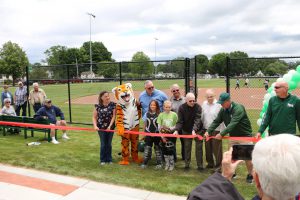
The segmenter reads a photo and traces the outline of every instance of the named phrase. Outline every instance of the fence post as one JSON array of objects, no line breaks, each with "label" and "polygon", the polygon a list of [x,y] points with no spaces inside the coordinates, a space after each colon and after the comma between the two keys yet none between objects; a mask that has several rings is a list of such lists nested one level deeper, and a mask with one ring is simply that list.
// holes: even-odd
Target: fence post
[{"label": "fence post", "polygon": [[[27,90],[27,94],[29,97],[29,91],[30,93],[29,88],[30,85],[29,80],[29,68],[30,67],[26,66],[26,80]],[[31,116],[30,103],[31,102],[27,101],[28,111],[29,118]]]},{"label": "fence post", "polygon": [[226,92],[229,93],[230,93],[230,59],[228,55],[226,58]]},{"label": "fence post", "polygon": [[194,66],[195,70],[194,68],[195,72],[194,70],[195,77],[194,84],[194,89],[195,99],[197,99],[198,94],[197,79],[197,56],[194,57],[194,63],[195,61]]},{"label": "fence post", "polygon": [[122,62],[119,62],[119,81],[121,86],[122,84],[122,77],[121,79],[122,75]]},{"label": "fence post", "polygon": [[72,117],[71,106],[71,102],[70,87],[70,74],[69,69],[70,71],[69,66],[68,64],[67,67],[67,74],[68,80],[67,78],[68,82],[68,95],[69,109],[69,118],[71,125],[72,123]]},{"label": "fence post", "polygon": [[189,58],[185,58],[185,93],[187,94],[190,90],[190,84],[189,86],[190,81],[189,74],[190,76],[189,65]]}]

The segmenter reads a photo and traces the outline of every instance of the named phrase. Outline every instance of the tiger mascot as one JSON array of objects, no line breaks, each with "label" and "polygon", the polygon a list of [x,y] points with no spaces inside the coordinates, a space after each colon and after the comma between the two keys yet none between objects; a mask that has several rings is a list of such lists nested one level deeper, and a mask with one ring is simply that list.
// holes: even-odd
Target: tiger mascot
[{"label": "tiger mascot", "polygon": [[130,157],[129,148],[129,144],[131,141],[131,156],[133,161],[137,163],[143,162],[138,156],[138,150],[139,134],[132,134],[124,133],[125,130],[134,131],[139,131],[139,120],[141,116],[140,106],[137,100],[134,96],[131,83],[127,83],[116,87],[112,89],[114,95],[117,103],[116,108],[116,126],[117,132],[122,138],[121,147],[122,145],[122,160],[118,163],[121,165],[129,165],[129,155]]}]

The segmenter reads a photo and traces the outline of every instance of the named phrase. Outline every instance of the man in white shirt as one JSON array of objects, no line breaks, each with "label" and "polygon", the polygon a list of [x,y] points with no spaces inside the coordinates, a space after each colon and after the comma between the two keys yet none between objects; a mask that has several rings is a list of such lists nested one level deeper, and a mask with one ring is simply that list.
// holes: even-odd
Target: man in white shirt
[{"label": "man in white shirt", "polygon": [[[205,96],[207,100],[203,102],[202,108],[203,110],[201,120],[202,118],[203,128],[205,132],[209,127],[218,114],[221,108],[221,105],[217,103],[217,101],[215,98],[215,94],[213,90],[211,89],[207,89],[209,90],[206,90]],[[205,141],[206,158],[207,164],[206,168],[214,168],[218,169],[221,167],[222,157],[222,140],[212,139]],[[213,136],[217,135],[220,131],[220,130],[225,128],[223,123],[213,132],[212,136]],[[215,156],[215,160],[214,162],[214,158]]]}]

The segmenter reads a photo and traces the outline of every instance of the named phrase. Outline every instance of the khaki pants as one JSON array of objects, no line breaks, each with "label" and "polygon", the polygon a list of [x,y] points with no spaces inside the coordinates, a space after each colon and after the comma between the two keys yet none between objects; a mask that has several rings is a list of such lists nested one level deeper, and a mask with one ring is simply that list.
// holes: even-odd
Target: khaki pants
[{"label": "khaki pants", "polygon": [[[192,139],[188,138],[184,138],[185,157],[185,167],[189,167],[191,160],[192,142],[194,139],[195,143],[195,154],[196,158],[197,166],[202,168],[203,166],[203,140],[200,140],[197,138]],[[183,130],[183,135],[187,135],[185,133]]]},{"label": "khaki pants", "polygon": [[[205,141],[206,159],[207,163],[207,167],[214,167],[218,168],[221,167],[222,157],[223,157],[222,148],[222,140],[213,139],[209,139],[211,140]],[[211,134],[212,136],[216,136],[219,132],[220,131],[216,131]],[[214,160],[214,156],[215,158],[215,163]]]}]

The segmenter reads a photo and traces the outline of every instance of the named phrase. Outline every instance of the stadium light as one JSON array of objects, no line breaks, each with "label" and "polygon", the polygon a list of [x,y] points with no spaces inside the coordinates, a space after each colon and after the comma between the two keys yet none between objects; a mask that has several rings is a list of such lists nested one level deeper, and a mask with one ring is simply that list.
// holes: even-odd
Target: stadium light
[{"label": "stadium light", "polygon": [[92,17],[95,18],[96,16],[95,15],[91,13],[87,13],[88,16],[89,14],[90,22],[90,73],[92,74],[93,73],[92,70],[92,55],[91,40],[91,23]]}]

